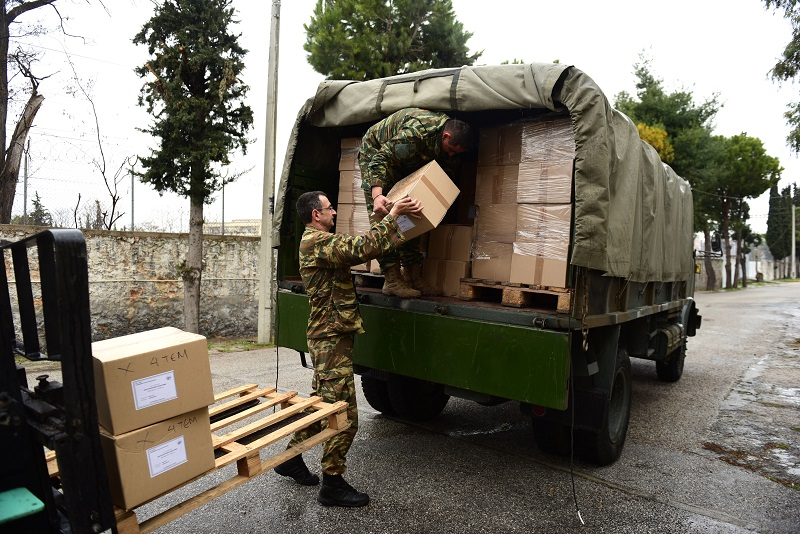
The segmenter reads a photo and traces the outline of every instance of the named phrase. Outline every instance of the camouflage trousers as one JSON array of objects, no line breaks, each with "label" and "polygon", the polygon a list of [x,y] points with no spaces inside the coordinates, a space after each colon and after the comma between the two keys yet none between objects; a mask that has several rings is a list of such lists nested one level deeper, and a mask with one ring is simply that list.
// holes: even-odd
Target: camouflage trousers
[{"label": "camouflage trousers", "polygon": [[[423,264],[424,256],[420,249],[420,236],[403,243],[392,251],[382,256],[378,257],[382,272],[391,267],[399,265],[408,266],[415,264]],[[370,191],[364,191],[371,226],[380,221],[382,217],[373,214],[374,204]]]},{"label": "camouflage trousers", "polygon": [[[312,382],[312,394],[320,397],[330,403],[341,401],[348,403],[347,416],[350,423],[349,428],[324,442],[321,463],[323,473],[332,475],[345,473],[345,457],[352,443],[358,427],[357,403],[352,361],[354,334],[344,335],[318,339],[308,339],[309,352],[314,366],[314,372]],[[290,448],[327,427],[327,418],[295,433],[289,443]]]}]

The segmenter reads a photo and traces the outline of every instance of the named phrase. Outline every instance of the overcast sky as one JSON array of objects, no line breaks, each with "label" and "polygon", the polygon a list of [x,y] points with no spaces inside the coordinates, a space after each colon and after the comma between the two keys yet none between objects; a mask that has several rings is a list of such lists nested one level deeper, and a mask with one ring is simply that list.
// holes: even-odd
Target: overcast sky
[{"label": "overcast sky", "polygon": [[[636,0],[568,0],[564,2],[532,2],[528,0],[452,0],[457,17],[473,35],[468,44],[472,51],[484,50],[478,64],[495,64],[516,58],[529,62],[558,61],[575,66],[594,78],[611,102],[619,91],[635,92],[634,65],[643,49],[652,60],[652,73],[663,80],[668,90],[685,88],[693,92],[697,104],[718,92],[723,106],[716,119],[716,134],[731,136],[744,132],[763,141],[769,155],[777,157],[785,169],[781,186],[798,181],[800,165],[785,145],[788,129],[783,116],[787,103],[800,98],[797,85],[780,88],[767,76],[791,36],[790,24],[778,14],[766,11],[762,0],[674,0],[668,3],[653,3]],[[86,40],[55,35],[31,40],[45,54],[38,73],[52,75],[39,86],[46,99],[31,134],[31,154],[28,207],[35,189],[51,212],[76,205],[78,191],[84,200],[98,198],[104,202],[102,177],[86,162],[98,158],[93,119],[88,103],[67,91],[72,74],[63,50],[70,52],[81,80],[90,82],[109,168],[116,168],[126,155],[145,154],[153,143],[135,128],[147,126],[150,116],[136,104],[142,82],[132,71],[148,59],[146,48],[134,46],[131,40],[153,13],[150,0],[106,0],[108,14],[95,1],[88,5],[82,0],[61,0],[57,4],[62,15],[69,16],[68,31]],[[241,32],[243,46],[249,50],[244,80],[250,87],[248,102],[256,114],[249,154],[235,159],[235,170],[249,172],[225,190],[224,220],[261,217],[267,70],[271,2],[267,0],[233,0],[241,21],[236,31]],[[277,149],[278,175],[294,118],[306,99],[313,96],[322,77],[306,63],[304,23],[309,22],[316,0],[285,0],[281,2]],[[142,183],[134,184],[136,225],[148,219],[163,226],[170,220],[187,229],[188,200],[169,195],[160,197]],[[766,231],[767,196],[751,202],[752,226],[759,232]],[[122,217],[118,226],[131,224],[131,183],[128,178],[120,187]],[[206,220],[218,221],[223,217],[220,194],[206,210]],[[21,199],[15,202],[15,214],[22,212]]]}]

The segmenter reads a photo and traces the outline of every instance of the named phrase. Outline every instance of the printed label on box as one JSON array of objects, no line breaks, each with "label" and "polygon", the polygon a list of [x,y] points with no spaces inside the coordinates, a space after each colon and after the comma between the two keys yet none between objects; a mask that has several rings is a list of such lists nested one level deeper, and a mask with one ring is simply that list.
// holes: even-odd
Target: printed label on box
[{"label": "printed label on box", "polygon": [[404,215],[400,215],[396,220],[397,223],[402,232],[406,232],[412,229],[416,226],[408,216]]},{"label": "printed label on box", "polygon": [[184,436],[180,436],[160,445],[151,448],[146,451],[149,469],[151,479],[161,474],[187,462],[188,460]]},{"label": "printed label on box", "polygon": [[132,382],[135,409],[139,410],[178,398],[175,380],[174,371],[170,371],[133,381]]}]

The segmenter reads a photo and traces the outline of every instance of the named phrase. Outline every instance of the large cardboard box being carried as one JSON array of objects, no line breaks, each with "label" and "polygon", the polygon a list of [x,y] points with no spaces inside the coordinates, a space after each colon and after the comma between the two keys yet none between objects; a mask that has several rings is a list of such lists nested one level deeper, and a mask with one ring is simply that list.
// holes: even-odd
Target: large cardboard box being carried
[{"label": "large cardboard box being carried", "polygon": [[407,240],[412,239],[438,226],[460,192],[458,188],[434,160],[396,183],[386,196],[389,201],[394,202],[406,196],[419,200],[423,206],[423,210],[419,219],[401,215],[397,221]]},{"label": "large cardboard box being carried", "polygon": [[117,435],[213,404],[214,398],[206,338],[200,335],[182,331],[176,328],[167,327],[92,343],[96,398],[100,424],[112,434]]},{"label": "large cardboard box being carried", "polygon": [[129,510],[170,490],[214,468],[215,464],[211,434],[208,408],[204,407],[121,435],[111,435],[101,429],[101,441],[108,474],[112,500],[118,507]]}]

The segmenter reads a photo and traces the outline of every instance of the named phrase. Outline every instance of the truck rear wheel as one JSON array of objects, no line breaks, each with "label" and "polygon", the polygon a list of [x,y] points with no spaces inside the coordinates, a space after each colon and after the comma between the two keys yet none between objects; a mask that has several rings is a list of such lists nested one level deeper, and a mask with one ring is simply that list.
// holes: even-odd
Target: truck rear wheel
[{"label": "truck rear wheel", "polygon": [[448,402],[450,397],[444,393],[444,386],[435,383],[398,375],[390,375],[387,381],[387,392],[392,407],[397,415],[402,418],[415,421],[426,421],[437,417],[443,410]]},{"label": "truck rear wheel", "polygon": [[632,392],[631,369],[630,360],[626,350],[620,346],[617,353],[614,375],[607,403],[606,413],[600,430],[595,432],[585,431],[576,431],[576,438],[577,450],[583,459],[601,466],[613,463],[620,455],[624,446],[630,417],[630,411]]},{"label": "truck rear wheel", "polygon": [[372,408],[386,415],[394,415],[395,411],[389,398],[387,385],[387,381],[368,376],[361,376],[361,382],[362,388],[365,398]]},{"label": "truck rear wheel", "polygon": [[680,348],[676,350],[663,361],[656,361],[656,367],[657,375],[660,380],[667,382],[676,382],[681,378],[684,368],[684,364],[686,352],[686,339],[684,339]]}]

